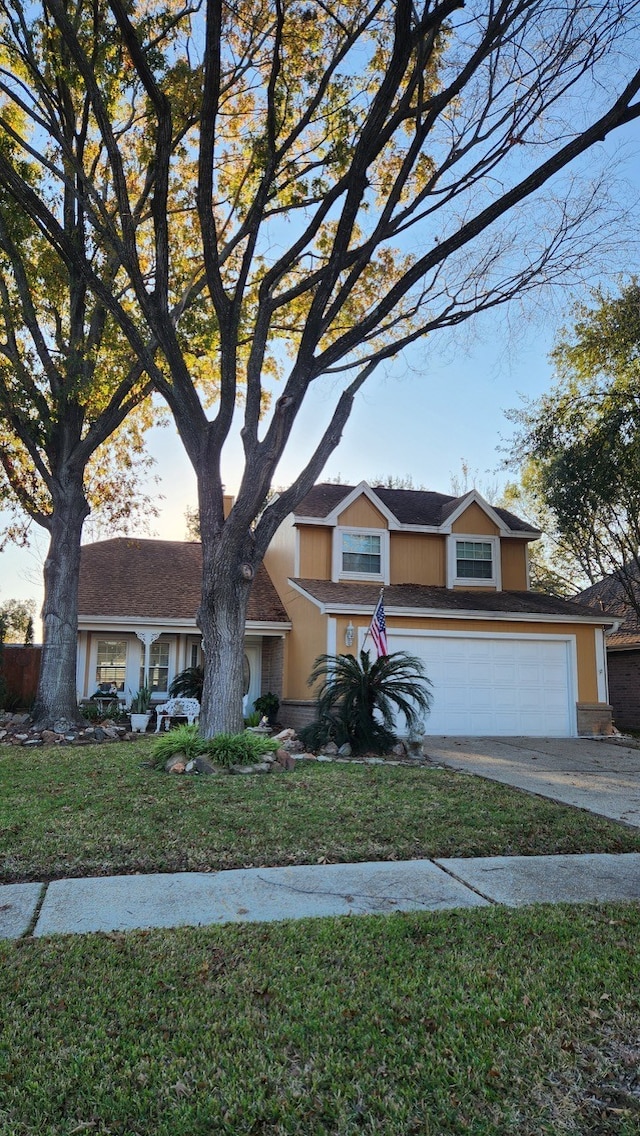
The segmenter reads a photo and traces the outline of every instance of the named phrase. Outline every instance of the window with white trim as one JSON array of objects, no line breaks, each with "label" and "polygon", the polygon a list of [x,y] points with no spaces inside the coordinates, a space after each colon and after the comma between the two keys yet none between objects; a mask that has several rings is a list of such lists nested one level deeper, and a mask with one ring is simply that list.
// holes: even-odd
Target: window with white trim
[{"label": "window with white trim", "polygon": [[389,554],[389,535],[387,530],[375,529],[336,528],[334,536],[333,576],[335,580],[344,579],[360,579],[386,582],[388,574]]},{"label": "window with white trim", "polygon": [[96,667],[96,683],[99,689],[103,687],[114,687],[120,692],[124,691],[127,655],[127,640],[97,640]]},{"label": "window with white trim", "polygon": [[488,536],[464,533],[452,533],[447,539],[447,586],[472,588],[477,587],[494,587],[501,590],[500,538],[496,536]]},{"label": "window with white trim", "polygon": [[494,575],[493,570],[493,545],[491,541],[456,540],[456,579],[486,580],[491,581]]},{"label": "window with white trim", "polygon": [[[169,651],[169,641],[158,640],[149,645],[148,674],[148,686],[155,693],[166,693],[168,689]],[[140,687],[144,686],[144,654],[143,656],[140,671]]]},{"label": "window with white trim", "polygon": [[381,538],[379,534],[354,533],[343,533],[342,554],[342,571],[352,573],[381,575]]}]

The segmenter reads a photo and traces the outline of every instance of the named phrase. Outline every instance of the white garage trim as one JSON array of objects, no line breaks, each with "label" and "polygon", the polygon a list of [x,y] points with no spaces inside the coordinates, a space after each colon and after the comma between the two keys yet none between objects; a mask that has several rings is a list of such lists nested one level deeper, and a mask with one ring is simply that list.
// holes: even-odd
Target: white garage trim
[{"label": "white garage trim", "polygon": [[605,634],[604,629],[598,628],[594,628],[595,640],[595,651],[597,678],[598,703],[608,703],[608,684],[607,663],[605,643]]},{"label": "white garage trim", "polygon": [[[438,718],[437,689],[437,678],[430,676],[435,683],[436,699],[433,710],[435,719],[431,727],[427,720],[427,732],[461,734],[488,733],[496,736],[514,734],[533,736],[552,733],[558,736],[577,736],[576,705],[578,684],[577,673],[577,653],[575,636],[559,634],[465,632],[388,628],[389,651],[400,649],[403,639],[406,650],[411,651],[411,640],[416,644],[415,654],[420,655],[420,640],[426,645],[429,640],[450,641],[502,642],[554,644],[563,645],[564,649],[551,661],[559,673],[557,693],[563,691],[562,702],[558,701],[549,718],[545,721],[542,707],[545,702],[542,684],[532,686],[531,691],[535,701],[536,690],[540,692],[540,710],[535,706],[527,708],[509,706],[504,712],[505,728],[500,727],[500,705],[492,706],[486,720],[491,721],[491,728],[481,730],[467,725],[474,717],[472,707],[447,721],[441,710]],[[359,628],[359,643],[363,641],[367,628]],[[476,708],[475,721],[483,719],[483,713]],[[506,682],[504,692],[514,691],[515,687]],[[523,652],[522,663],[527,664],[526,652]],[[522,723],[519,728],[513,726],[516,719]],[[539,659],[536,666],[545,666]],[[455,699],[455,685],[447,689],[453,690]],[[553,721],[557,724],[550,727],[548,723]],[[496,658],[495,663],[500,664],[500,659]]]}]

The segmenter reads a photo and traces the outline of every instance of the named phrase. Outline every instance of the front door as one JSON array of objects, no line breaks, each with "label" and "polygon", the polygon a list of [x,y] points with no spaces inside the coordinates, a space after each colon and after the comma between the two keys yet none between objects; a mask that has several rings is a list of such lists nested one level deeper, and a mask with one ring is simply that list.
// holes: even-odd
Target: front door
[{"label": "front door", "polygon": [[261,690],[261,662],[262,648],[260,640],[254,641],[246,640],[245,647],[243,674],[244,684],[243,688],[244,700],[243,704],[245,716],[253,712],[255,699],[259,697]]}]

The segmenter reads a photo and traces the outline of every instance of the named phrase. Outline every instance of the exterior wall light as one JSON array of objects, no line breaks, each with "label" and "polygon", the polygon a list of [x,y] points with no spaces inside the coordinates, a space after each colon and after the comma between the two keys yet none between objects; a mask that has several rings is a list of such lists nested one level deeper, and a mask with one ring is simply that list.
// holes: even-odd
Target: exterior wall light
[{"label": "exterior wall light", "polygon": [[353,644],[354,638],[354,627],[350,619],[345,631],[345,645],[350,648]]}]

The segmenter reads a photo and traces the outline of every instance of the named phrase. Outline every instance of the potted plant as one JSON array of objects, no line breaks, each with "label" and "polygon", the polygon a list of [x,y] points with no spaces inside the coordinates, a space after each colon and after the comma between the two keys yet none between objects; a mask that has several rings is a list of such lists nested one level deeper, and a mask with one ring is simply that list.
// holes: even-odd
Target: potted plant
[{"label": "potted plant", "polygon": [[151,701],[151,689],[147,686],[142,686],[132,698],[129,712],[130,714],[132,731],[144,733],[147,729],[151,715],[150,709]]},{"label": "potted plant", "polygon": [[278,697],[271,692],[267,692],[256,699],[254,703],[254,709],[262,716],[266,717],[269,725],[275,725],[277,721],[277,716],[280,704]]}]

